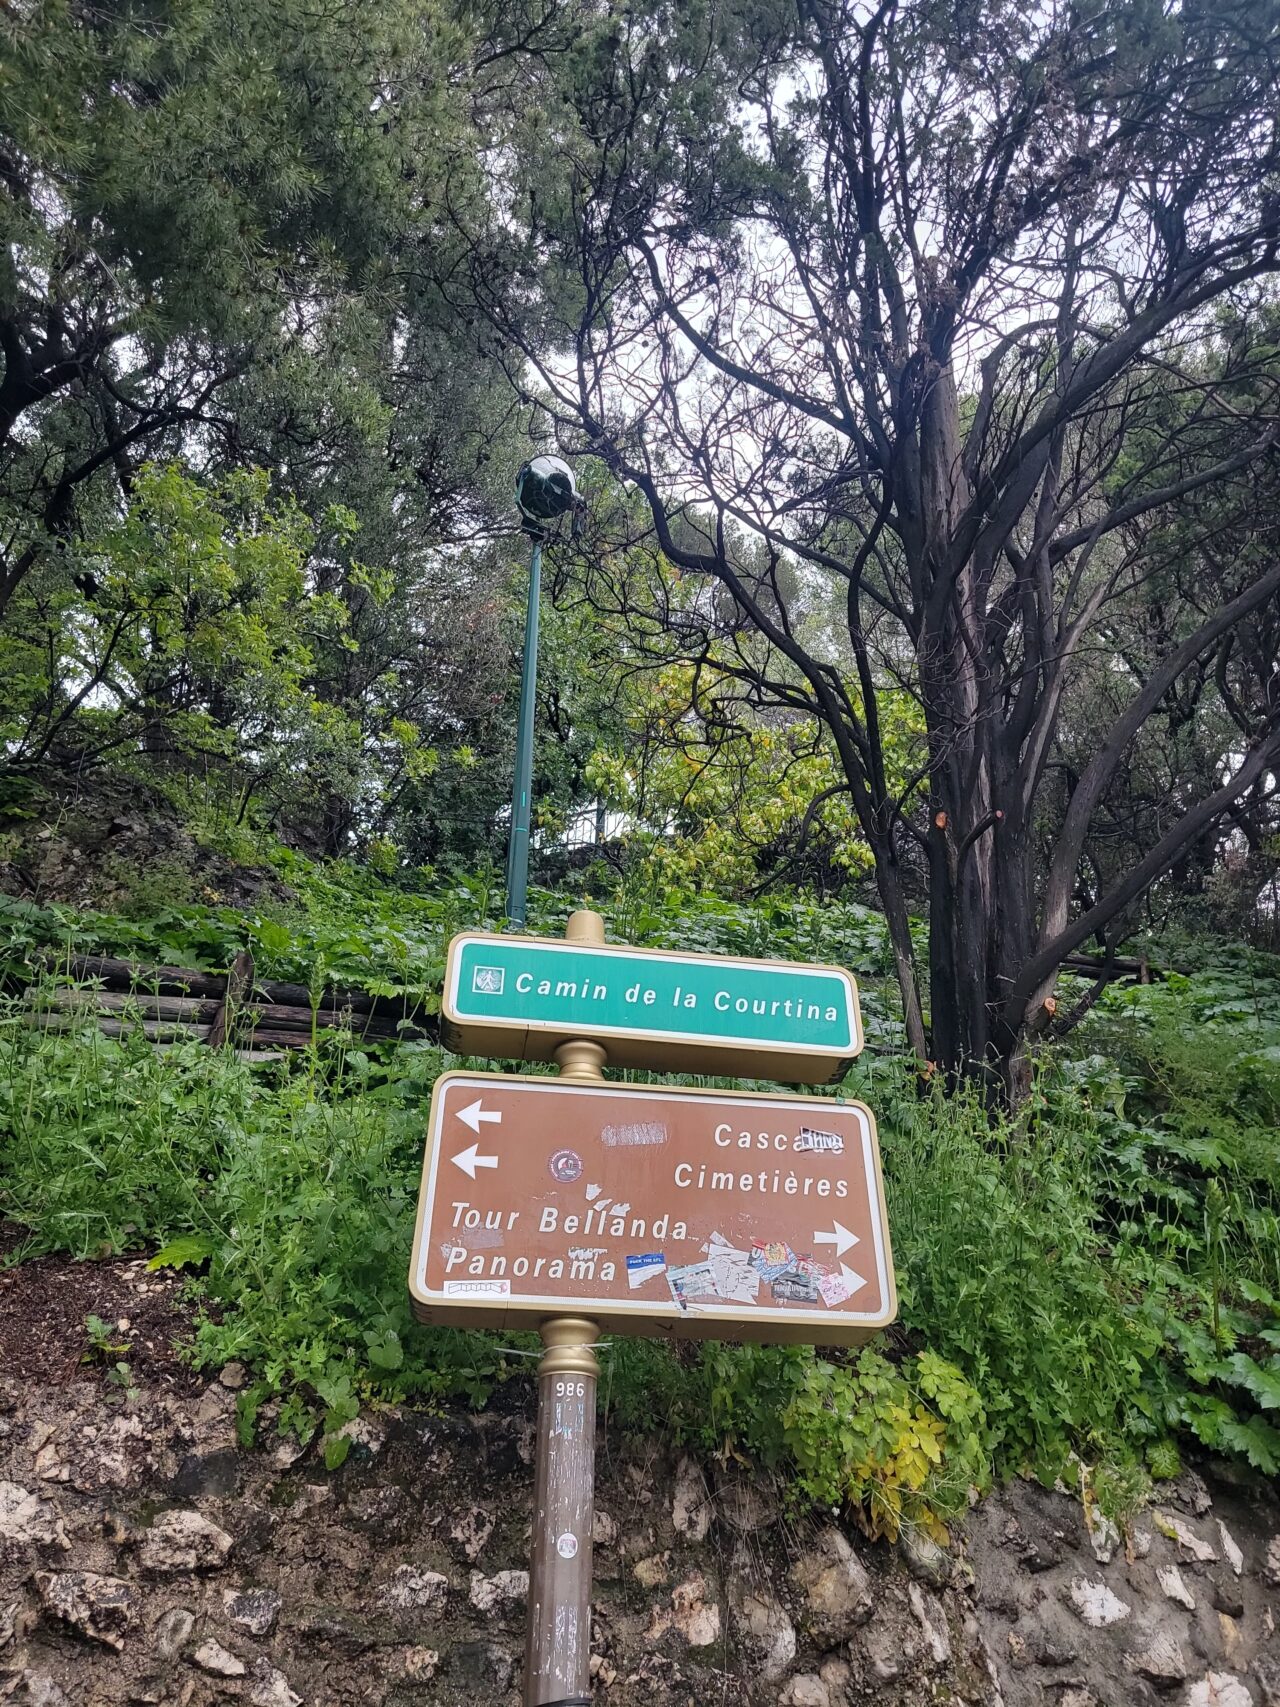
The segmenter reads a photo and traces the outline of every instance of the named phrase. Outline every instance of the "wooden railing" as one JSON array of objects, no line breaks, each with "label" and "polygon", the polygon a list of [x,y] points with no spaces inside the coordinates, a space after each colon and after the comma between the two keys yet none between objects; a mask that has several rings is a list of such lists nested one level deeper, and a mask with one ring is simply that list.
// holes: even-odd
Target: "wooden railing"
[{"label": "wooden railing", "polygon": [[269,1059],[287,1050],[307,1047],[320,1032],[343,1029],[366,1041],[395,1042],[438,1037],[438,1021],[409,998],[372,996],[359,990],[325,989],[314,1004],[307,986],[256,979],[251,955],[242,951],[225,974],[173,966],[153,966],[101,956],[63,956],[47,962],[55,983],[32,987],[27,997],[33,1023],[48,1029],[69,1029],[92,1015],[103,1034],[118,1037],[140,1028],[156,1046],[194,1040],[219,1048],[229,1042],[250,1059]]}]

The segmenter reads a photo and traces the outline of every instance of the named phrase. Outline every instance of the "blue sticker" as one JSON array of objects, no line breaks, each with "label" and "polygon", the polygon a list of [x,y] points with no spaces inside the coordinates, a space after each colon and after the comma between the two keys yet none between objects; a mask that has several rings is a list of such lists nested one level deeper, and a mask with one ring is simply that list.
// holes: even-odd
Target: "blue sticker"
[{"label": "blue sticker", "polygon": [[665,1256],[660,1252],[627,1256],[626,1260],[629,1288],[634,1289],[655,1276],[663,1274],[666,1269]]}]

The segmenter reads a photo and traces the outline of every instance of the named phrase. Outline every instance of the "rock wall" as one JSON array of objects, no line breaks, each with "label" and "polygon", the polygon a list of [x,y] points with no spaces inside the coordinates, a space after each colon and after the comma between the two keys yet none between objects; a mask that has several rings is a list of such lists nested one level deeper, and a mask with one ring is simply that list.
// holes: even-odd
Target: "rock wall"
[{"label": "rock wall", "polygon": [[[0,1701],[37,1707],[195,1707],[239,1701],[253,1707],[518,1703],[534,1441],[527,1383],[508,1395],[517,1408],[470,1417],[402,1411],[356,1421],[348,1463],[333,1476],[296,1444],[244,1453],[234,1443],[234,1407],[243,1372],[232,1365],[202,1391],[149,1390],[111,1404],[100,1382],[45,1384],[0,1379]],[[673,1458],[660,1444],[627,1442],[603,1434],[599,1455],[593,1686],[607,1707],[756,1707],[906,1707],[930,1701],[1008,1707],[1106,1707],[1163,1701],[1194,1707],[1280,1707],[1280,1517],[1274,1492],[1185,1476],[1121,1538],[1103,1524],[1089,1534],[1080,1500],[1020,1483],[984,1501],[946,1552],[929,1543],[873,1546],[834,1522],[791,1519],[765,1479]]]}]

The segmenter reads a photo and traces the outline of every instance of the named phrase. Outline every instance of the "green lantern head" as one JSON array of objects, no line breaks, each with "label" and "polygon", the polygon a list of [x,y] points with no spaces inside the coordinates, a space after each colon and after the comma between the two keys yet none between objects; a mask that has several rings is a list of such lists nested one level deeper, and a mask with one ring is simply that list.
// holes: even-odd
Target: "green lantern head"
[{"label": "green lantern head", "polygon": [[517,474],[515,486],[516,502],[521,513],[524,532],[537,536],[542,534],[561,516],[575,510],[581,505],[572,470],[562,459],[555,455],[541,454],[524,463]]}]

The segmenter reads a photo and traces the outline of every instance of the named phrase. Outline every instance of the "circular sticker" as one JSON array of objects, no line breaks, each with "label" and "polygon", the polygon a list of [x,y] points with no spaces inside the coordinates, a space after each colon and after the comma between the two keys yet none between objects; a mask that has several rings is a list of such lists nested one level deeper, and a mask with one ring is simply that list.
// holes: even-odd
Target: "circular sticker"
[{"label": "circular sticker", "polygon": [[579,1154],[570,1149],[560,1149],[551,1155],[548,1165],[551,1177],[559,1183],[571,1183],[579,1178],[583,1171],[583,1162]]},{"label": "circular sticker", "polygon": [[578,1551],[578,1541],[576,1536],[566,1531],[559,1536],[556,1543],[557,1551],[561,1557],[567,1560],[575,1557]]}]

